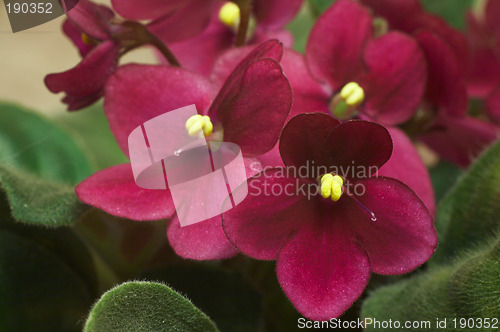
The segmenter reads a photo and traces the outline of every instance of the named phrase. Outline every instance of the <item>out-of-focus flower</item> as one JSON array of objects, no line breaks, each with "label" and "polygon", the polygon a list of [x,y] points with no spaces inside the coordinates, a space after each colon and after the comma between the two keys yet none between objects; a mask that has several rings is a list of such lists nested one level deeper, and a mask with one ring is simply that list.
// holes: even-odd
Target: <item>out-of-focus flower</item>
[{"label": "out-of-focus flower", "polygon": [[[256,157],[268,151],[276,144],[291,107],[292,99],[291,88],[278,62],[282,55],[282,45],[274,40],[262,44],[251,52],[231,73],[214,99],[211,84],[200,75],[189,70],[175,67],[130,64],[121,67],[110,77],[106,86],[104,107],[113,133],[123,151],[128,154],[127,140],[130,133],[145,122],[166,112],[194,103],[200,115],[208,116],[213,129],[207,140],[223,140],[237,144],[246,158]],[[177,218],[169,190],[153,190],[141,189],[135,184],[130,163],[113,167],[96,173],[78,185],[76,191],[79,198],[86,203],[116,216],[137,220],[149,220],[173,217],[168,226],[168,238],[175,251],[182,257],[194,259],[215,259],[226,258],[236,254],[236,250],[227,240],[223,232],[220,216],[182,228]],[[248,165],[247,176],[255,175],[256,170]]]},{"label": "out-of-focus flower", "polygon": [[[182,66],[199,72],[205,75],[210,74],[213,63],[217,57],[237,43],[241,47],[243,43],[258,44],[271,39],[279,39],[287,46],[291,46],[293,39],[291,34],[283,28],[295,15],[301,7],[303,0],[238,0],[234,1],[210,0],[171,0],[159,1],[113,0],[113,6],[118,13],[127,18],[134,19],[147,19],[152,20],[148,25],[149,29],[159,37],[176,55],[181,61]],[[239,30],[243,20],[247,20],[246,35],[238,36]]]},{"label": "out-of-focus flower", "polygon": [[49,90],[54,93],[64,92],[66,94],[62,101],[68,105],[68,110],[78,110],[90,105],[102,97],[104,93],[104,85],[111,74],[115,71],[120,57],[128,51],[146,44],[152,44],[158,47],[163,54],[169,56],[169,60],[175,64],[176,60],[170,56],[169,51],[141,24],[133,22],[118,22],[114,17],[113,11],[105,6],[95,4],[86,0],[80,0],[76,6],[67,13],[68,18],[63,25],[63,31],[72,41],[78,49],[83,59],[76,67],[61,73],[46,75],[45,83]]},{"label": "out-of-focus flower", "polygon": [[280,152],[286,167],[265,170],[249,180],[249,193],[246,199],[236,207],[222,214],[224,231],[232,243],[243,253],[257,259],[276,260],[278,280],[288,298],[303,315],[313,320],[325,320],[342,315],[362,293],[372,272],[382,274],[400,274],[410,272],[429,259],[437,246],[437,237],[431,215],[421,200],[406,185],[395,179],[383,177],[373,177],[369,170],[380,167],[389,159],[392,149],[391,137],[385,128],[375,123],[357,120],[340,123],[328,115],[321,113],[297,115],[286,124],[280,139]]},{"label": "out-of-focus flower", "polygon": [[385,125],[395,125],[408,120],[415,112],[420,103],[425,86],[427,72],[424,57],[416,41],[408,35],[398,32],[389,32],[379,37],[375,36],[374,21],[368,10],[358,3],[351,0],[340,0],[321,15],[311,32],[306,50],[306,60],[312,76],[329,87],[325,95],[330,101],[330,110],[338,116],[348,115],[356,108],[365,117]]}]

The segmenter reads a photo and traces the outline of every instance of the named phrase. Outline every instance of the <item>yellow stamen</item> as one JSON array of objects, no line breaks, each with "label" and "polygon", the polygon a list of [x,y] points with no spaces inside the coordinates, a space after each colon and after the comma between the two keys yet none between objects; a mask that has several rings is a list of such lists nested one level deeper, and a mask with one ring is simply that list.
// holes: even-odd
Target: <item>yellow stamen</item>
[{"label": "yellow stamen", "polygon": [[240,18],[240,11],[239,6],[232,2],[228,2],[222,6],[219,12],[219,19],[222,23],[231,28],[235,29],[239,26]]},{"label": "yellow stamen", "polygon": [[340,176],[336,175],[329,174],[325,174],[321,179],[321,194],[323,198],[330,198],[334,201],[338,201],[342,195],[343,180]]},{"label": "yellow stamen", "polygon": [[202,132],[206,136],[212,135],[213,129],[213,124],[208,116],[203,116],[198,114],[190,117],[187,121],[185,126],[187,131],[190,136],[199,136]]},{"label": "yellow stamen", "polygon": [[340,91],[340,96],[345,102],[348,106],[353,107],[360,105],[364,100],[365,96],[363,88],[359,86],[360,85],[355,82],[350,82],[342,88],[341,93]]},{"label": "yellow stamen", "polygon": [[82,40],[84,44],[89,45],[94,45],[95,43],[95,41],[89,37],[89,36],[84,33],[82,33],[81,36],[81,40]]}]

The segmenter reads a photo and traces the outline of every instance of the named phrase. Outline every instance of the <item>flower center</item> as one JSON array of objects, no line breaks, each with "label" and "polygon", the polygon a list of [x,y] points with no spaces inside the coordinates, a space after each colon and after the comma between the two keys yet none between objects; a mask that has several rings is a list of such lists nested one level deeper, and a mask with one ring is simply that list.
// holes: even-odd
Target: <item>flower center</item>
[{"label": "flower center", "polygon": [[93,45],[97,44],[95,40],[84,33],[81,33],[81,40],[82,40],[84,44],[89,45]]},{"label": "flower center", "polygon": [[346,119],[350,118],[353,114],[357,106],[361,105],[365,99],[365,94],[363,89],[358,83],[354,82],[350,82],[344,86],[341,90],[339,94],[335,95],[330,104],[330,110],[337,118],[342,119]]},{"label": "flower center", "polygon": [[[241,12],[239,6],[233,2],[228,2],[223,5],[219,11],[219,20],[225,25],[229,28],[235,33],[237,32],[240,27],[241,16]],[[253,15],[250,15],[248,28],[246,36],[247,41],[251,39],[254,36],[257,22]]]},{"label": "flower center", "polygon": [[334,201],[338,201],[341,197],[343,193],[343,178],[337,175],[333,175],[329,173],[322,176],[321,181],[321,194],[323,198],[330,198]]},{"label": "flower center", "polygon": [[203,116],[198,114],[190,117],[187,121],[185,126],[187,131],[190,136],[194,137],[199,136],[199,137],[208,136],[212,134],[213,130],[213,124],[208,116]]}]

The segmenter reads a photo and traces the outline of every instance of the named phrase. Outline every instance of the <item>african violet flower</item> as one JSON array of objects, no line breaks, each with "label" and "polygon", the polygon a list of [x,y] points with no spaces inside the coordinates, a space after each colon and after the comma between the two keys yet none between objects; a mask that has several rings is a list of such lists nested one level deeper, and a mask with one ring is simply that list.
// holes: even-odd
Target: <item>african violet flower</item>
[{"label": "african violet flower", "polygon": [[[381,167],[391,156],[392,142],[386,129],[378,124],[354,119],[342,124],[328,115],[320,113],[298,115],[287,123],[280,138],[280,151],[286,168],[267,169],[248,180],[249,196],[239,205],[223,214],[223,228],[230,241],[243,253],[257,259],[276,260],[278,281],[288,297],[302,315],[315,320],[326,320],[341,315],[362,293],[368,282],[371,272],[389,275],[407,273],[427,261],[437,246],[437,237],[429,211],[413,191],[400,181],[384,177],[370,177],[369,169]],[[309,189],[319,187],[319,192]]]},{"label": "african violet flower", "polygon": [[[197,73],[175,67],[131,64],[120,67],[109,79],[105,91],[105,111],[113,133],[123,151],[128,154],[127,143],[129,134],[137,127],[149,120],[166,112],[194,103],[200,115],[207,115],[213,131],[206,139],[221,140],[237,144],[246,158],[256,157],[270,150],[277,142],[285,120],[290,110],[292,99],[291,88],[278,62],[282,53],[282,45],[274,40],[261,44],[238,65],[227,79],[214,99],[212,95],[212,87],[208,81]],[[152,220],[174,217],[169,222],[167,235],[174,250],[182,257],[196,259],[218,259],[234,256],[237,251],[227,240],[223,232],[220,217],[216,217],[190,226],[180,227],[169,190],[149,190],[139,188],[135,183],[130,164],[122,164],[97,172],[77,186],[76,193],[82,201],[116,216],[137,220]],[[246,176],[252,176],[255,171],[248,166]]]},{"label": "african violet flower", "polygon": [[76,46],[83,59],[76,67],[61,73],[46,75],[45,83],[49,90],[54,93],[64,92],[66,96],[61,100],[68,105],[68,110],[78,110],[90,105],[102,97],[106,81],[116,68],[120,57],[126,52],[145,44],[152,44],[158,47],[162,53],[167,56],[171,63],[176,65],[176,61],[160,42],[141,24],[133,22],[118,22],[114,17],[113,11],[104,6],[95,4],[86,0],[80,0],[76,6],[68,12],[68,18],[63,25],[63,30]]},{"label": "african violet flower", "polygon": [[[148,19],[153,21],[148,24],[149,29],[159,37],[179,58],[183,67],[195,70],[205,75],[209,74],[216,58],[226,50],[230,49],[235,43],[240,46],[244,43],[258,44],[273,38],[278,39],[290,47],[293,39],[291,34],[283,28],[295,15],[302,5],[303,0],[239,0],[235,1],[209,0],[175,0],[153,1],[112,0],[113,8],[124,17],[132,19]],[[248,16],[243,13],[248,13],[249,22],[246,36],[240,41],[235,41],[243,19]]]},{"label": "african violet flower", "polygon": [[423,94],[426,78],[426,67],[424,57],[415,40],[409,36],[399,32],[389,32],[380,37],[375,36],[374,21],[368,10],[358,3],[351,0],[340,0],[323,13],[311,31],[306,50],[306,61],[312,75],[319,81],[328,85],[324,95],[330,102],[330,110],[339,115],[358,109],[365,116],[377,122],[388,125],[394,125],[406,121],[414,114]]}]

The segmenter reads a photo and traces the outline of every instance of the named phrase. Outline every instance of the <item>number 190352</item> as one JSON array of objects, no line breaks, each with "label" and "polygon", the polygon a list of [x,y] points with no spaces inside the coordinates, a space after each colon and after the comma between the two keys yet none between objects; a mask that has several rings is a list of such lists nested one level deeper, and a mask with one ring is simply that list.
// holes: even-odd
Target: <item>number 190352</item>
[{"label": "number 190352", "polygon": [[25,3],[7,3],[6,5],[7,13],[10,14],[53,14],[52,9],[53,7],[52,3],[29,3],[23,2]]}]

